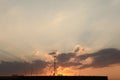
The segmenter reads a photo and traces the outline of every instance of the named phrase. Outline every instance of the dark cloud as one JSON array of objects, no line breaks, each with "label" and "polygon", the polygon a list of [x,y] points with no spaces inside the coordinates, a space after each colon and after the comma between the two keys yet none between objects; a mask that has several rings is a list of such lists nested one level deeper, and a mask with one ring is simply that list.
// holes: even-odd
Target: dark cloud
[{"label": "dark cloud", "polygon": [[19,74],[30,74],[32,72],[33,73],[38,72],[36,71],[42,72],[45,67],[46,67],[48,63],[44,61],[40,60],[35,60],[37,61],[33,61],[33,63],[23,62],[15,62],[17,61],[13,62],[1,61],[0,66],[0,75],[6,75]]},{"label": "dark cloud", "polygon": [[49,53],[49,55],[55,55],[56,53],[57,52],[53,52]]},{"label": "dark cloud", "polygon": [[[106,48],[108,49],[103,49],[94,53],[85,54],[77,56],[77,53],[63,53],[58,55],[57,58],[58,64],[61,66],[66,67],[75,66],[73,67],[80,66],[81,66],[80,69],[92,67],[97,68],[107,67],[114,64],[119,64],[120,62],[120,50],[113,48]],[[93,60],[91,63],[87,64],[82,64],[82,61],[84,61],[88,58],[92,58]],[[70,63],[70,59],[71,59],[74,58],[75,60],[71,62]]]},{"label": "dark cloud", "polygon": [[81,69],[84,68],[92,67],[97,68],[107,67],[114,64],[120,64],[120,50],[119,50],[112,48],[107,48],[109,49],[104,49],[97,52],[90,54],[86,54],[78,57],[84,59],[85,59],[89,57],[92,57],[93,58],[93,62],[91,64],[87,64],[82,66]]},{"label": "dark cloud", "polygon": [[[120,50],[112,48],[107,48],[109,49],[104,49],[94,53],[85,54],[81,55],[78,56],[77,53],[65,53],[59,54],[56,56],[57,64],[57,68],[58,66],[67,67],[80,67],[80,69],[88,68],[91,67],[96,68],[100,68],[107,67],[114,64],[119,64],[120,62]],[[1,61],[0,64],[0,75],[6,75],[17,74],[15,73],[20,74],[28,74],[32,73],[30,72],[35,73],[39,71],[39,74],[44,72],[42,71],[49,65],[47,64],[52,64],[51,62],[47,62],[43,60],[34,60],[36,61],[32,61],[32,63],[24,62],[23,60],[22,62],[18,61],[20,62],[16,61],[12,62],[6,61]],[[94,60],[91,63],[87,64],[83,64],[82,61],[84,61],[88,58],[92,58]]]},{"label": "dark cloud", "polygon": [[62,63],[58,63],[58,66],[67,67],[75,67],[81,65],[81,63],[77,62],[64,62]]},{"label": "dark cloud", "polygon": [[59,54],[56,58],[58,63],[58,66],[68,67],[81,65],[81,63],[80,62],[72,61],[72,62],[69,60],[76,57],[76,53],[61,53],[63,54]]},{"label": "dark cloud", "polygon": [[85,55],[76,56],[76,60],[81,61],[87,59],[89,56],[90,55],[92,54],[83,54]]},{"label": "dark cloud", "polygon": [[60,62],[60,63],[69,61],[73,56],[74,58],[76,54],[72,53],[61,53],[63,54],[59,54],[57,57],[57,61]]},{"label": "dark cloud", "polygon": [[80,47],[78,47],[73,51],[76,52],[80,51]]}]

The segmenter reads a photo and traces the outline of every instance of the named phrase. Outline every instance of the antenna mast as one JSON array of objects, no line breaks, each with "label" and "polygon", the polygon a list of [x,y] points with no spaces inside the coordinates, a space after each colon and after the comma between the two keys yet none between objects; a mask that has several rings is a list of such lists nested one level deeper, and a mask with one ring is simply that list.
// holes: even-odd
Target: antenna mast
[{"label": "antenna mast", "polygon": [[57,50],[56,50],[53,52],[48,54],[51,55],[53,58],[53,76],[56,76],[56,61],[57,63],[56,58]]},{"label": "antenna mast", "polygon": [[56,55],[53,56],[54,60],[54,69],[53,76],[56,76]]}]

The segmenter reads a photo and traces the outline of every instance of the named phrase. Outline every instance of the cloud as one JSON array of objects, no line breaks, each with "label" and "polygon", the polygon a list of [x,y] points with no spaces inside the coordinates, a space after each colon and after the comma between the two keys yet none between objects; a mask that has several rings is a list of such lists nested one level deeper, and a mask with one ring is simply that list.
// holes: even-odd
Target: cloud
[{"label": "cloud", "polygon": [[81,65],[81,63],[77,62],[73,61],[75,60],[72,61],[71,59],[74,59],[76,55],[76,53],[61,53],[63,54],[59,54],[56,58],[58,63],[58,66],[67,67],[71,67]]},{"label": "cloud", "polygon": [[57,55],[57,58],[56,56],[58,66],[67,67],[80,67],[80,69],[89,68],[89,67],[98,68],[108,67],[115,64],[119,64],[120,62],[120,50],[113,48],[105,48],[107,49],[102,49],[98,51],[93,53],[89,53],[78,55],[80,53],[74,53],[76,52],[70,53],[64,53]]},{"label": "cloud", "polygon": [[[57,54],[56,57],[57,64],[56,65],[57,68],[61,67],[66,68],[78,69],[93,68],[99,68],[108,67],[115,64],[120,64],[120,50],[113,48],[105,48],[107,49],[103,49],[93,53],[88,53],[80,55],[78,55],[79,53],[72,52]],[[22,62],[18,61],[1,61],[0,66],[0,75],[9,75],[17,73],[18,74],[30,74],[32,72],[33,74],[38,73],[40,74],[38,75],[43,75],[44,73],[44,75],[49,72],[52,71],[53,67],[52,69],[53,65],[52,63],[53,58],[51,58],[54,57],[50,54],[47,54],[52,57],[50,58],[52,59],[50,60],[34,60],[30,63],[31,62],[21,61]],[[51,71],[46,72],[47,67]],[[48,56],[47,58],[49,58]]]},{"label": "cloud", "polygon": [[60,62],[66,62],[70,60],[70,58],[74,57],[76,55],[73,53],[69,53],[65,54],[67,53],[61,53],[63,54],[59,54],[57,57],[57,61]]},{"label": "cloud", "polygon": [[19,74],[31,74],[31,71],[34,75],[34,73],[39,72],[39,73],[43,71],[43,70],[47,65],[48,63],[44,61],[40,60],[36,60],[31,63],[25,62],[15,62],[17,61],[11,62],[5,61],[1,61],[0,66],[0,75],[6,75]]},{"label": "cloud", "polygon": [[92,64],[87,64],[83,65],[80,67],[81,69],[86,68],[92,67],[95,68],[99,68],[108,67],[114,64],[120,64],[120,50],[119,50],[112,48],[107,48],[109,49],[104,49],[94,53],[90,54],[88,54],[80,56],[78,57],[81,58],[83,60],[87,59],[88,58],[93,58],[92,62],[90,63]]},{"label": "cloud", "polygon": [[81,47],[78,45],[76,46],[75,47],[74,51],[75,53],[80,51]]},{"label": "cloud", "polygon": [[71,51],[73,52],[70,52],[66,53],[68,52],[64,53],[58,54],[56,58],[58,65],[58,66],[67,67],[74,67],[82,65],[81,61],[80,63],[81,60],[79,58],[80,55],[87,54],[85,52],[89,51],[87,50],[88,48],[83,47],[79,45],[78,45],[76,46],[75,46],[73,50]]}]

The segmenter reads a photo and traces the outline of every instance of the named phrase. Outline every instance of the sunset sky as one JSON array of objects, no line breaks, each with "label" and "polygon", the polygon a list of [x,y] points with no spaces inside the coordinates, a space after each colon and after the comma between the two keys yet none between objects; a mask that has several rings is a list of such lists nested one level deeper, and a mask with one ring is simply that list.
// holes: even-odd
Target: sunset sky
[{"label": "sunset sky", "polygon": [[[16,73],[24,73],[16,70],[19,68],[23,69],[24,68],[27,74],[30,73],[31,66],[34,66],[35,70],[34,71],[41,70],[35,74],[40,75],[42,73],[46,72],[50,65],[50,63],[53,59],[49,53],[55,50],[59,51],[56,58],[58,63],[58,73],[68,75],[92,75],[108,76],[110,80],[120,80],[120,75],[119,77],[120,69],[120,0],[0,0],[0,75],[4,75]],[[25,69],[25,66],[29,66],[29,70]],[[49,72],[44,74],[51,74]],[[21,67],[17,66],[20,65]]]}]

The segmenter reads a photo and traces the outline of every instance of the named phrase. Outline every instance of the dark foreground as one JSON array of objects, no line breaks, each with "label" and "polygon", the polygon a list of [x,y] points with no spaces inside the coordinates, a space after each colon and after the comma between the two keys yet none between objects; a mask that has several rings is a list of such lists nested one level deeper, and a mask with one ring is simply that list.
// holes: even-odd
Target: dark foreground
[{"label": "dark foreground", "polygon": [[0,76],[0,80],[56,80],[54,79],[59,80],[108,80],[107,76]]}]

